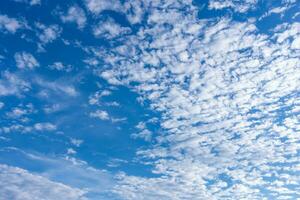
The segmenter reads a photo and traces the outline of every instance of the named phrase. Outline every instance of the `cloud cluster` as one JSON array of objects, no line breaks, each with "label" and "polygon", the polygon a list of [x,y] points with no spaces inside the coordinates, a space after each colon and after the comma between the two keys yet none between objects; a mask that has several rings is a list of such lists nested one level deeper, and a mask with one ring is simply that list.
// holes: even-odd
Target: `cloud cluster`
[{"label": "cloud cluster", "polygon": [[[149,107],[162,117],[158,120],[149,120],[138,124],[131,135],[132,139],[142,139],[148,142],[149,146],[137,149],[135,161],[150,166],[151,171],[147,177],[121,172],[116,176],[117,184],[111,182],[111,176],[100,170],[90,167],[84,162],[68,157],[63,161],[57,162],[46,158],[36,160],[47,160],[45,166],[54,166],[53,170],[45,171],[45,176],[58,178],[67,177],[64,184],[58,183],[19,168],[0,164],[0,197],[6,199],[43,199],[45,193],[49,199],[85,199],[84,195],[91,191],[96,196],[104,193],[96,187],[108,185],[104,192],[110,191],[124,199],[173,199],[300,199],[300,162],[299,158],[300,104],[299,92],[300,82],[300,23],[293,21],[277,25],[268,34],[259,30],[256,19],[248,18],[237,21],[233,18],[226,16],[213,17],[206,19],[198,19],[199,9],[192,0],[139,0],[129,1],[83,0],[87,13],[75,4],[59,17],[65,23],[76,23],[80,30],[88,25],[86,14],[90,14],[97,23],[90,26],[91,36],[105,40],[107,44],[100,47],[84,46],[84,42],[76,41],[76,44],[91,54],[85,60],[97,75],[112,85],[124,85],[139,94],[139,99],[149,102]],[[14,56],[18,70],[15,74],[8,71],[1,72],[0,87],[0,96],[22,96],[32,90],[34,97],[52,103],[43,107],[45,113],[50,114],[63,108],[62,102],[68,102],[81,95],[74,85],[77,79],[56,79],[49,80],[34,74],[34,69],[40,66],[36,58],[29,52],[17,52]],[[35,106],[21,104],[4,112],[5,120],[11,121],[0,128],[1,133],[19,132],[23,133],[56,131],[61,124],[32,120],[29,124],[27,116],[35,113]],[[112,95],[111,90],[103,90],[90,95],[85,106],[100,107],[89,113],[90,117],[105,121],[118,122],[127,118],[113,118],[103,106],[108,106],[102,100]],[[228,10],[244,14],[257,8],[258,0],[210,0],[207,8],[211,10]],[[62,28],[56,24],[48,25],[35,22],[36,34],[41,48],[61,37]],[[0,14],[0,30],[9,33],[16,33],[23,25],[19,20]],[[293,6],[294,0],[283,0],[283,6],[273,9],[257,18],[261,20],[273,13],[284,15]],[[130,24],[125,26],[115,18],[104,15],[104,11],[118,12]],[[71,71],[71,66],[55,61],[49,68],[58,71]],[[66,148],[68,156],[75,154],[83,141],[71,139],[72,148]],[[113,168],[127,163],[128,161],[115,158],[109,160],[107,166]],[[148,126],[153,121],[159,121],[160,132],[151,131]],[[90,190],[75,189],[75,184]],[[98,177],[103,177],[104,182],[99,182]],[[68,171],[64,170],[68,162]],[[34,75],[24,75],[30,72]]]},{"label": "cloud cluster", "polygon": [[252,10],[256,8],[256,4],[258,3],[258,0],[247,0],[243,1],[237,0],[210,0],[209,3],[208,8],[211,9],[219,10],[227,8],[230,8],[234,10],[235,12],[244,13],[250,10]]},{"label": "cloud cluster", "polygon": [[21,69],[31,69],[31,70],[37,67],[39,67],[39,63],[32,54],[25,52],[19,52],[14,55],[16,56],[14,56],[17,67]]},{"label": "cloud cluster", "polygon": [[140,23],[143,19],[143,17],[145,14],[147,4],[150,4],[150,2],[140,1],[123,1],[125,2],[118,1],[114,1],[114,2],[107,0],[85,0],[85,5],[88,10],[94,15],[96,15],[96,16],[100,14],[104,11],[112,11],[119,12],[126,15],[128,21],[132,24],[136,24]]},{"label": "cloud cluster", "polygon": [[66,14],[61,14],[61,20],[66,23],[67,22],[72,23],[70,22],[76,23],[78,28],[81,29],[86,25],[86,21],[87,21],[83,8],[82,10],[79,6],[75,5],[68,8],[68,10]]},{"label": "cloud cluster", "polygon": [[50,69],[60,71],[71,72],[73,68],[72,67],[71,65],[66,65],[61,62],[55,62],[49,66]]},{"label": "cloud cluster", "polygon": [[111,20],[110,18],[106,20],[101,22],[96,26],[94,27],[93,32],[94,36],[99,37],[103,37],[107,39],[113,39],[117,37],[121,37],[125,34],[126,34],[130,33],[130,29],[126,27],[123,27],[117,23],[112,19]]},{"label": "cloud cluster", "polygon": [[[114,191],[127,199],[260,199],[299,198],[299,140],[299,98],[298,89],[300,85],[299,56],[299,30],[298,23],[284,24],[275,28],[273,36],[261,33],[252,19],[241,22],[225,17],[199,20],[197,16],[198,8],[192,5],[192,1],[181,1],[173,0],[167,2],[163,1],[141,2],[148,15],[146,21],[135,34],[124,36],[121,44],[116,44],[111,48],[98,50],[94,56],[106,64],[106,69],[100,68],[100,76],[112,84],[125,85],[137,92],[145,99],[149,100],[151,109],[162,114],[160,126],[164,131],[153,138],[154,146],[137,151],[137,154],[141,161],[153,165],[152,173],[156,174],[158,178],[151,178],[120,174],[119,182]],[[257,1],[248,1],[249,7],[236,7],[235,1],[228,1],[226,6],[211,1],[211,8],[218,9],[232,6],[239,12],[245,12],[254,6]],[[93,11],[103,10],[95,7]]]},{"label": "cloud cluster", "polygon": [[62,32],[62,28],[55,24],[50,25],[46,25],[38,22],[36,23],[35,24],[36,30],[36,34],[40,41],[37,45],[38,45],[38,50],[42,52],[46,52],[45,51],[44,47],[49,43],[50,43],[54,42],[57,38],[58,40]]}]

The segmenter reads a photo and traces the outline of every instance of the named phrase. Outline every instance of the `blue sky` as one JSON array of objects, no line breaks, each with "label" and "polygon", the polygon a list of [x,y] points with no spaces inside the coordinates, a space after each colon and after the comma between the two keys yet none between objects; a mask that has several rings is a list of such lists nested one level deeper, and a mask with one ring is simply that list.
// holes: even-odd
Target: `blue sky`
[{"label": "blue sky", "polygon": [[0,7],[0,199],[27,200],[37,199],[54,200],[59,199],[82,200],[145,200],[160,199],[165,200],[216,199],[300,199],[300,92],[300,2],[296,0],[182,0],[113,0],[78,0],[74,1],[44,0],[5,0]]}]

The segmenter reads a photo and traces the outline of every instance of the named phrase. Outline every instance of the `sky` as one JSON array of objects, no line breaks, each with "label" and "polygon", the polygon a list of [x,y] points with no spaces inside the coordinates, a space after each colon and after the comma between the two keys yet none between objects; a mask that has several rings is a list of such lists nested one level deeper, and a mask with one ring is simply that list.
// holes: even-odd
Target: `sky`
[{"label": "sky", "polygon": [[300,1],[296,0],[127,0],[3,0],[0,7],[0,200],[158,200],[269,200],[300,199]]}]

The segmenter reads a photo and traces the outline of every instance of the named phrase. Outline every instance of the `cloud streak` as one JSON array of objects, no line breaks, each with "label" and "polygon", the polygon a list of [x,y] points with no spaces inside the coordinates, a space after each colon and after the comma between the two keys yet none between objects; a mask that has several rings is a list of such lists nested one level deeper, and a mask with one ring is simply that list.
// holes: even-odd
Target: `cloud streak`
[{"label": "cloud streak", "polygon": [[0,177],[1,181],[0,198],[5,199],[25,200],[40,199],[55,199],[64,198],[72,200],[83,200],[88,199],[84,197],[85,191],[76,188],[72,188],[63,184],[51,181],[43,177],[29,173],[29,172],[20,168],[14,167],[9,166],[1,164],[0,167]]}]

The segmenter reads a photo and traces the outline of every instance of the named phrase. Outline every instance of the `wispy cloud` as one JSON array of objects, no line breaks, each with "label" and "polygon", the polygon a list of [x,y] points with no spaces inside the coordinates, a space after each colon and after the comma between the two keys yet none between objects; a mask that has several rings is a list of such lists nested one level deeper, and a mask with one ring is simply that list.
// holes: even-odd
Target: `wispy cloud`
[{"label": "wispy cloud", "polygon": [[[16,167],[8,166],[4,164],[0,165],[1,170],[0,175],[1,180],[7,180],[0,183],[1,187],[0,198],[8,197],[15,199],[30,199],[34,198],[47,199],[65,198],[68,199],[81,200],[90,199],[91,196],[95,195],[96,199],[106,199],[105,196],[115,183],[112,174],[104,170],[97,169],[89,165],[85,162],[67,155],[64,157],[58,157],[34,153],[34,152],[29,153],[20,149],[12,147],[0,148],[0,155],[4,158],[8,156],[14,155],[16,159],[20,159],[22,161],[16,163]],[[24,169],[19,166],[25,163],[31,163],[35,166],[38,166],[39,170],[37,172],[25,164]]]},{"label": "wispy cloud", "polygon": [[13,167],[1,164],[0,167],[0,180],[1,178],[0,197],[2,199],[29,200],[36,199],[57,199],[64,198],[72,200],[81,200],[88,199],[84,197],[85,191],[75,188],[70,187],[63,184],[51,181],[41,176],[33,174],[23,169],[17,167]]},{"label": "wispy cloud", "polygon": [[42,1],[41,3],[41,0],[14,0],[15,2],[24,3],[28,4],[32,6],[39,5],[41,5]]}]

